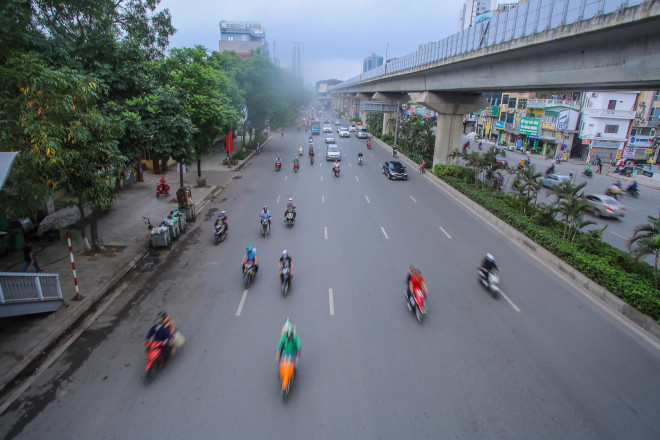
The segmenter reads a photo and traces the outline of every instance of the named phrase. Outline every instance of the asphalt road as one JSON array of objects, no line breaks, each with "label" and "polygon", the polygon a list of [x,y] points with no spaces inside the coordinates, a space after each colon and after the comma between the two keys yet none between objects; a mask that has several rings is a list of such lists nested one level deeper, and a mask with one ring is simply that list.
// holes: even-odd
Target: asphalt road
[{"label": "asphalt road", "polygon": [[[305,155],[298,174],[289,165],[299,145],[306,145],[307,133],[290,131],[266,144],[265,152],[240,171],[177,246],[154,255],[101,316],[0,419],[0,430],[6,438],[111,439],[312,438],[319,439],[432,438],[583,439],[660,438],[660,353],[600,307],[564,282],[414,169],[408,181],[387,181],[379,169],[390,153],[376,144],[370,152],[356,137],[336,140],[345,155],[339,179],[319,153],[313,168]],[[155,314],[164,308],[172,315],[188,341],[148,387],[142,383],[144,360],[141,342]],[[288,401],[281,400],[274,356],[281,327],[287,315],[296,323],[302,344],[301,370]],[[429,312],[420,326],[404,304],[404,279],[410,263],[421,268],[430,290]],[[494,299],[478,285],[475,268],[485,251],[494,252],[503,271],[501,287],[506,296]],[[260,257],[260,272],[247,292],[243,289],[239,263],[247,245],[256,246]],[[283,248],[295,259],[294,283],[286,299],[279,292],[277,260]],[[229,211],[229,238],[218,246],[213,245],[212,223],[220,209]],[[272,234],[264,240],[259,234],[258,212],[265,203],[274,215]],[[298,208],[298,222],[288,230],[281,217],[288,197],[293,197]],[[227,174],[208,172],[207,181],[223,185]],[[281,172],[274,171],[276,153],[286,162]],[[361,147],[365,153],[364,167],[357,166],[356,154]],[[323,136],[315,136],[316,151],[323,150]]]}]

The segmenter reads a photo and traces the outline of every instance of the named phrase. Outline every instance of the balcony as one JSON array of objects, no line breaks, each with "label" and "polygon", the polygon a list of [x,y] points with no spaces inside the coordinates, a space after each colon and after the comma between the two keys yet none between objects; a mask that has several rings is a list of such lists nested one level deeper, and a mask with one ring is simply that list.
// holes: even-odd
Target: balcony
[{"label": "balcony", "polygon": [[637,113],[633,110],[628,111],[624,110],[595,109],[583,109],[582,112],[584,116],[599,117],[603,118],[618,119],[624,119],[633,120]]},{"label": "balcony", "polygon": [[581,104],[579,101],[568,100],[550,99],[527,99],[527,108],[540,108],[544,109],[550,107],[556,107],[558,106],[567,107],[580,112]]}]

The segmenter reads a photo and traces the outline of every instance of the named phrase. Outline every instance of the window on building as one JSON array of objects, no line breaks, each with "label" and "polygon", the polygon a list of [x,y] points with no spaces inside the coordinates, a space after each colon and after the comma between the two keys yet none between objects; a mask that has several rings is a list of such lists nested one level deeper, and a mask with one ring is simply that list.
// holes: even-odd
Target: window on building
[{"label": "window on building", "polygon": [[500,113],[500,117],[499,120],[503,122],[506,122],[507,117],[507,113]]},{"label": "window on building", "polygon": [[525,109],[527,106],[527,99],[522,99],[522,98],[518,100],[518,103],[517,108],[520,109]]},{"label": "window on building", "polygon": [[609,100],[608,106],[608,110],[614,110],[616,106],[616,100]]},{"label": "window on building", "polygon": [[513,123],[514,121],[515,114],[511,113],[507,113],[506,116],[506,122],[509,123]]},{"label": "window on building", "polygon": [[234,36],[227,36],[227,41],[234,41]]},{"label": "window on building", "polygon": [[614,134],[618,133],[619,126],[617,125],[606,125],[604,131],[604,133]]},{"label": "window on building", "polygon": [[660,117],[660,107],[655,107],[651,109],[649,116],[649,120],[650,120],[654,121],[659,119]]},{"label": "window on building", "polygon": [[502,104],[504,105],[508,105],[509,99],[509,95],[506,95],[506,94],[502,96]]},{"label": "window on building", "polygon": [[509,98],[509,108],[514,108],[516,107],[516,103],[517,99],[515,98]]}]

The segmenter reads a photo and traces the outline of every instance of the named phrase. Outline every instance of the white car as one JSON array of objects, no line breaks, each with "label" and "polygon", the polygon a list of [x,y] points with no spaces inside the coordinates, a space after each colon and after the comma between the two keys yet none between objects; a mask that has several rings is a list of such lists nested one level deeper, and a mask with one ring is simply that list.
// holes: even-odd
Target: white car
[{"label": "white car", "polygon": [[338,146],[334,144],[331,144],[327,146],[326,153],[326,160],[329,161],[336,161],[334,160],[340,161],[341,159],[341,151]]},{"label": "white car", "polygon": [[333,130],[331,130],[331,126],[328,124],[327,124],[323,126],[323,132],[325,133],[329,133]]},{"label": "white car", "polygon": [[356,132],[357,130],[357,128],[355,126],[351,125],[348,127],[348,131],[351,132]]},{"label": "white car", "polygon": [[350,137],[350,134],[348,130],[344,127],[340,127],[340,128],[338,131],[339,137]]}]

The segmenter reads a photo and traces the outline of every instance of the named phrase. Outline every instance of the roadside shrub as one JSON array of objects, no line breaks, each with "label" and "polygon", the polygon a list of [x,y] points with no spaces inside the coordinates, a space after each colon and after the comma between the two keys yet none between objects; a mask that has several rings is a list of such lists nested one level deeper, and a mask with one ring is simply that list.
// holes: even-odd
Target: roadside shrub
[{"label": "roadside shrub", "polygon": [[392,134],[388,133],[384,133],[386,134],[381,135],[380,139],[384,142],[390,145],[392,144],[394,138]]},{"label": "roadside shrub", "polygon": [[240,160],[244,159],[248,156],[249,152],[247,151],[238,151],[231,156],[232,160]]},{"label": "roadside shrub", "polygon": [[513,197],[503,192],[492,193],[486,188],[477,188],[468,182],[471,175],[470,170],[463,166],[438,164],[434,168],[433,173],[459,191],[570,265],[641,312],[660,322],[660,290],[654,288],[654,268],[645,263],[636,263],[630,254],[601,241],[596,248],[590,240],[589,233],[580,233],[580,239],[570,242],[563,238],[563,224],[552,217],[546,208],[535,209],[532,216],[525,216]]}]

